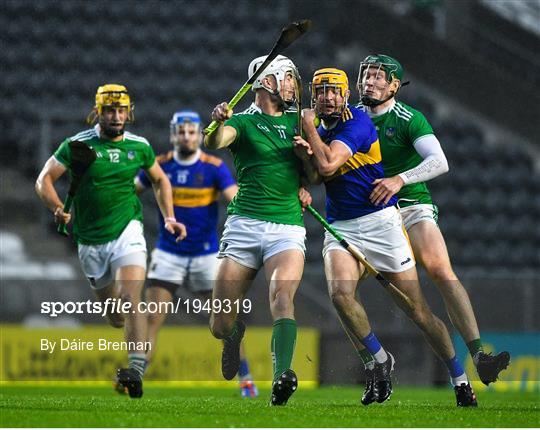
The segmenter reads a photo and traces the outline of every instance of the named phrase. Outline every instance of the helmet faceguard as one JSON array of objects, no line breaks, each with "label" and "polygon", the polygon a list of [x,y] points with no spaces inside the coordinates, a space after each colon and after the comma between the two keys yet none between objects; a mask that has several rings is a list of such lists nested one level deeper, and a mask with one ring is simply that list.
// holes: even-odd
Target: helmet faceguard
[{"label": "helmet faceguard", "polygon": [[[280,104],[283,109],[287,109],[294,105],[296,101],[294,96],[289,100],[284,100],[281,94],[282,88],[282,81],[285,80],[286,76],[290,73],[296,81],[296,87],[300,86],[300,76],[298,70],[292,61],[288,58],[279,54],[265,69],[254,82],[252,86],[252,91],[255,91],[259,89],[264,89],[270,93],[271,95],[276,97],[276,101]],[[251,77],[262,64],[266,60],[267,56],[262,56],[254,59],[248,67],[248,77]],[[274,90],[263,83],[264,78],[269,75],[274,76],[278,87]]]},{"label": "helmet faceguard", "polygon": [[102,113],[105,106],[118,106],[127,108],[128,116],[127,122],[134,122],[134,104],[131,102],[130,97],[125,86],[116,84],[106,84],[98,88],[95,98],[95,106],[88,116],[86,120],[88,124],[93,124]]},{"label": "helmet faceguard", "polygon": [[192,124],[196,125],[200,131],[201,125],[201,120],[199,114],[193,111],[185,110],[183,111],[178,111],[174,113],[172,118],[170,122],[170,126],[171,134],[177,134],[179,126],[185,124]]},{"label": "helmet faceguard", "polygon": [[198,148],[187,148],[178,144],[178,136],[180,133],[180,128],[187,125],[194,125],[198,135],[198,146],[202,141],[201,119],[199,114],[193,111],[185,110],[175,112],[172,117],[170,123],[170,138],[171,142],[183,156],[188,156],[196,152]]},{"label": "helmet faceguard", "polygon": [[[357,86],[362,104],[369,107],[374,107],[382,104],[394,97],[402,86],[407,85],[409,82],[402,83],[403,69],[400,63],[395,59],[386,55],[378,54],[376,55],[369,55],[360,63]],[[395,90],[391,92],[389,96],[380,100],[372,97],[366,93],[367,82],[365,78],[365,73],[371,68],[376,69],[376,79],[381,72],[385,72],[386,87],[390,85],[394,84]],[[378,88],[384,90],[385,88]]]},{"label": "helmet faceguard", "polygon": [[[349,90],[348,77],[344,71],[334,68],[325,68],[317,70],[314,74],[311,86],[311,108],[314,109],[318,117],[326,121],[340,118],[346,109],[349,95]],[[332,88],[335,94],[339,94],[342,98],[342,102],[333,106],[327,106],[327,90]],[[322,92],[324,95],[324,100],[320,102],[318,95]],[[333,107],[333,112],[327,113],[329,107]]]}]

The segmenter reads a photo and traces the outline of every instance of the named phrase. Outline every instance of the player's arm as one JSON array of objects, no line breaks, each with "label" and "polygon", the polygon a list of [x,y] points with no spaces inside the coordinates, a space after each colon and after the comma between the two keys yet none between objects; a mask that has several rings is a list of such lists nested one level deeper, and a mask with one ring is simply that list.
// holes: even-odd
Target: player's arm
[{"label": "player's arm", "polygon": [[153,165],[145,171],[152,185],[158,205],[163,216],[166,230],[172,234],[177,235],[177,241],[184,239],[186,236],[186,227],[175,219],[172,196],[172,188],[169,180],[167,176],[163,171],[157,161],[154,161]]},{"label": "player's arm", "polygon": [[294,151],[297,157],[302,161],[302,165],[303,169],[301,177],[301,184],[305,186],[313,184],[320,184],[323,178],[319,173],[312,158],[313,158],[313,152],[308,142],[299,136],[294,136]]},{"label": "player's arm", "polygon": [[139,195],[143,193],[146,189],[146,188],[142,183],[138,176],[136,176],[134,180],[135,188],[137,195]]},{"label": "player's arm", "polygon": [[[303,109],[303,128],[306,135],[306,139],[310,146],[313,152],[313,162],[319,174],[324,177],[333,175],[352,155],[351,150],[342,142],[338,140],[331,141],[330,145],[326,145],[321,139],[314,124],[315,116],[315,112],[311,109]],[[294,141],[298,141],[303,138],[297,136]]]},{"label": "player's arm", "polygon": [[68,224],[71,218],[70,213],[64,213],[63,209],[64,207],[63,203],[59,197],[53,184],[66,172],[67,168],[52,155],[46,162],[37,179],[35,185],[36,192],[46,206],[54,215],[56,224],[60,222],[64,224]]},{"label": "player's arm", "polygon": [[233,112],[225,101],[215,107],[212,113],[212,120],[218,121],[219,125],[214,133],[205,136],[204,141],[205,146],[210,149],[218,149],[227,147],[236,140],[237,133],[234,127],[224,125],[224,121],[228,119],[232,116]]},{"label": "player's arm", "polygon": [[238,191],[238,186],[235,184],[233,184],[223,190],[222,193],[224,197],[227,202],[228,203],[232,200],[237,193]]},{"label": "player's arm", "polygon": [[404,185],[427,181],[447,172],[449,169],[448,162],[438,139],[432,134],[417,138],[413,145],[418,154],[422,157],[423,161],[415,167],[390,178],[378,179],[373,182],[375,186],[370,196],[371,203],[377,204],[381,203],[386,204],[394,194],[398,193]]},{"label": "player's arm", "polygon": [[300,203],[301,203],[302,211],[305,211],[305,208],[312,203],[312,197],[309,191],[303,186],[302,185],[299,189],[298,196]]}]

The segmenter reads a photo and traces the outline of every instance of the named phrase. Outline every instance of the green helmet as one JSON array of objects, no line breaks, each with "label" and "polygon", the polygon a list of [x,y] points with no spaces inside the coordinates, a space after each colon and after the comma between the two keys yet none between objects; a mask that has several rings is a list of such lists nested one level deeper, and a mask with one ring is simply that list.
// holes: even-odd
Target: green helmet
[{"label": "green helmet", "polygon": [[[385,102],[395,95],[399,89],[399,88],[390,96],[383,100],[377,100],[364,94],[364,89],[362,83],[364,72],[370,67],[374,67],[384,71],[386,80],[390,84],[395,78],[402,82],[403,74],[403,68],[397,60],[389,56],[382,54],[368,55],[360,64],[357,82],[357,88],[359,92],[362,103],[367,106],[376,106]],[[400,83],[400,87],[407,84],[408,83]]]},{"label": "green helmet", "polygon": [[359,80],[361,80],[361,76],[365,68],[372,66],[379,67],[386,72],[386,77],[389,83],[393,78],[397,79],[402,80],[403,76],[403,68],[401,64],[395,59],[389,56],[382,54],[368,55],[360,64],[360,71]]}]

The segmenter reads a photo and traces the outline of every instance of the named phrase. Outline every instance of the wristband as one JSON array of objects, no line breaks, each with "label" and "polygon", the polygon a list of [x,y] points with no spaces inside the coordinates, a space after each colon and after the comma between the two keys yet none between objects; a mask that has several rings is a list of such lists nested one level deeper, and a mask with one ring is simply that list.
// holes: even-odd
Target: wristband
[{"label": "wristband", "polygon": [[164,217],[164,221],[165,223],[172,222],[176,222],[176,218],[174,217],[166,217],[165,219]]}]

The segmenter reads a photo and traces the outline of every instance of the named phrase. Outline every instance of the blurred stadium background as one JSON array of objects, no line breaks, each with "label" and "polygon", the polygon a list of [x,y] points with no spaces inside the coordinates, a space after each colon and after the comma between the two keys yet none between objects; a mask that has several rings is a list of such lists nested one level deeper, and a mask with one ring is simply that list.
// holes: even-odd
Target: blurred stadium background
[{"label": "blurred stadium background", "polygon": [[[498,350],[508,347],[513,354],[515,374],[508,370],[505,379],[537,381],[531,388],[538,390],[540,375],[540,313],[540,144],[538,137],[540,66],[540,1],[342,0],[332,2],[297,0],[236,1],[232,4],[210,0],[184,1],[157,1],[3,0],[0,4],[0,30],[2,50],[0,121],[2,125],[1,158],[1,322],[46,327],[53,323],[39,315],[39,303],[45,299],[82,300],[92,297],[79,269],[75,246],[56,234],[50,218],[35,194],[32,186],[41,166],[62,139],[85,128],[84,120],[92,105],[98,85],[114,82],[126,85],[135,103],[135,122],[129,129],[148,138],[157,153],[168,150],[169,119],[176,109],[194,108],[208,121],[214,104],[229,99],[245,81],[247,66],[254,57],[268,53],[282,26],[295,19],[312,18],[314,29],[285,52],[299,67],[307,93],[312,72],[319,67],[336,66],[348,71],[354,104],[358,99],[355,87],[359,61],[372,52],[388,53],[400,60],[411,83],[399,95],[402,100],[421,110],[431,122],[449,159],[450,173],[428,183],[440,210],[440,222],[455,269],[470,294],[485,342]],[[307,215],[308,249],[305,276],[296,299],[298,324],[319,330],[319,382],[324,383],[356,383],[364,378],[360,364],[340,327],[326,293],[321,255],[323,230]],[[371,280],[359,289],[375,329],[398,360],[398,379],[403,384],[447,383],[446,373],[413,325],[391,303],[385,292]],[[256,311],[246,317],[251,326],[268,326],[272,323],[267,307],[267,291],[262,280],[250,292]],[[436,313],[449,323],[435,286],[421,273],[424,291]],[[149,196],[144,197],[148,246],[152,248],[156,232],[154,204]],[[79,315],[53,321],[54,325],[73,326],[86,323],[102,323],[98,317]],[[170,317],[169,324],[205,324],[205,318],[181,314]],[[312,188],[315,208],[324,208],[324,188]],[[4,361],[16,359],[16,344],[2,344]],[[232,166],[228,152],[217,153]],[[25,350],[29,359],[40,352]],[[59,188],[64,196],[68,183]],[[246,96],[239,109],[250,102]]]}]

